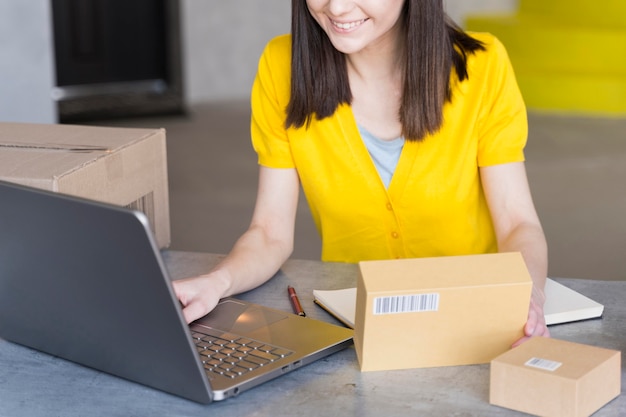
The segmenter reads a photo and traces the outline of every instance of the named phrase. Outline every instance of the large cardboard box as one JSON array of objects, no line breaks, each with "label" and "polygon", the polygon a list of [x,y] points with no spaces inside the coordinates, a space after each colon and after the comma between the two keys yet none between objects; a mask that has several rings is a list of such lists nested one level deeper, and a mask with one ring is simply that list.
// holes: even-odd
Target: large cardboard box
[{"label": "large cardboard box", "polygon": [[170,245],[170,227],[165,130],[141,129],[12,123],[0,123],[0,179],[7,181],[127,207],[143,211],[150,221],[157,242],[162,249]]},{"label": "large cardboard box", "polygon": [[492,254],[359,262],[360,274],[357,285],[357,299],[355,315],[355,346],[361,370],[368,371],[487,363],[500,354],[508,350],[514,342],[523,336],[523,327],[527,320],[532,282],[521,254],[517,253]]},{"label": "large cardboard box", "polygon": [[497,357],[491,362],[490,377],[490,403],[496,405],[539,416],[562,417],[578,417],[589,416],[621,393],[621,353],[618,351],[544,337],[536,337]]}]

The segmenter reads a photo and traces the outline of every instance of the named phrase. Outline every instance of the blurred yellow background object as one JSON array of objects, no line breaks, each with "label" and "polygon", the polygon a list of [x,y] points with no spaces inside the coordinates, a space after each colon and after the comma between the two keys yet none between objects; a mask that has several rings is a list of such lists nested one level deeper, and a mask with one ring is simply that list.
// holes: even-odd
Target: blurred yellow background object
[{"label": "blurred yellow background object", "polygon": [[486,31],[494,34],[504,43],[511,58],[522,93],[529,109],[542,111],[616,117],[626,117],[626,0],[605,0],[601,2],[585,0],[521,0],[519,10],[515,15],[473,15],[466,18],[465,29],[472,31]]}]

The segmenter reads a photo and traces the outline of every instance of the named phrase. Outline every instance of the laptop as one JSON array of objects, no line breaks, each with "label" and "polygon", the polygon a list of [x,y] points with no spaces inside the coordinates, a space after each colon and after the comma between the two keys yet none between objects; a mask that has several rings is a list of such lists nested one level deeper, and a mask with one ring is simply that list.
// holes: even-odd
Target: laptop
[{"label": "laptop", "polygon": [[0,181],[0,337],[80,364],[201,403],[223,400],[352,345],[352,333],[350,329],[232,298],[223,299],[211,313],[190,325],[186,323],[146,217],[143,213],[111,205]]}]

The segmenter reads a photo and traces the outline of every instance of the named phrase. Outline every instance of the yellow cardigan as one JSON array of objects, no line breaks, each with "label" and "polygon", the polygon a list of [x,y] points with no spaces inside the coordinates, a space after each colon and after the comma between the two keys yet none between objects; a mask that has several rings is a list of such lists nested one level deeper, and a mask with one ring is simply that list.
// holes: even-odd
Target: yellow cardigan
[{"label": "yellow cardigan", "polygon": [[453,101],[444,107],[444,124],[441,130],[420,143],[407,141],[388,189],[384,186],[360,136],[350,106],[343,105],[330,117],[313,121],[308,128],[284,129],[285,111],[290,97],[290,72],[291,36],[283,35],[271,40],[262,54],[251,95],[252,116],[251,127],[252,142],[261,165],[273,168],[296,168],[314,219],[322,239],[322,261],[355,262],[363,260],[470,254],[496,252],[497,246],[490,215],[481,185],[478,167],[522,161],[527,132],[526,110],[505,49],[494,36],[484,33],[473,33],[474,37],[484,42],[487,49],[468,56],[468,80],[453,85]]}]

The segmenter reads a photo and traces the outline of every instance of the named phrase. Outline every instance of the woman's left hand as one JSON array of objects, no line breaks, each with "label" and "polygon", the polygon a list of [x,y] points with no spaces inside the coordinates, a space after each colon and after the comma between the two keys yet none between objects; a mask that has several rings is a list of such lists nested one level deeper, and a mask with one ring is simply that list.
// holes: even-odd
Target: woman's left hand
[{"label": "woman's left hand", "polygon": [[534,286],[529,308],[528,319],[524,328],[524,336],[513,344],[512,347],[515,347],[519,345],[532,337],[537,336],[550,337],[550,333],[546,324],[545,319],[543,306],[545,302],[545,296],[543,292],[535,287]]}]

